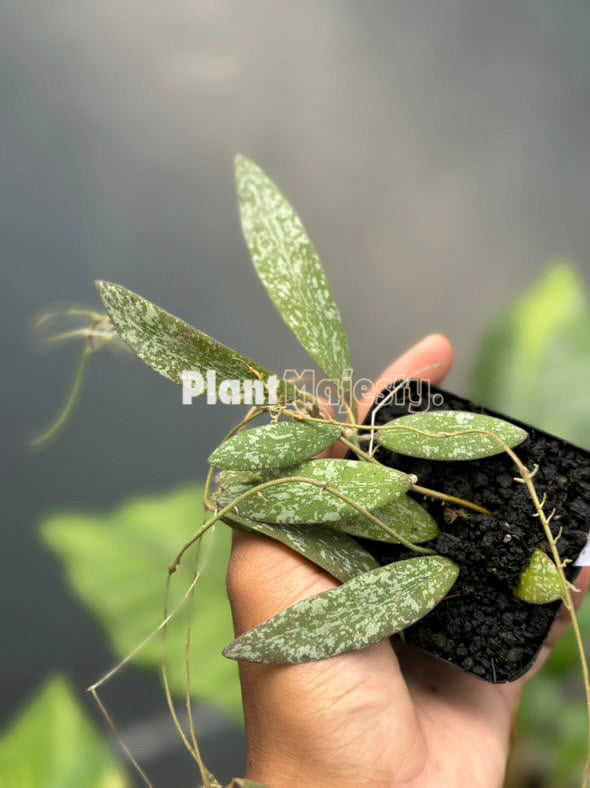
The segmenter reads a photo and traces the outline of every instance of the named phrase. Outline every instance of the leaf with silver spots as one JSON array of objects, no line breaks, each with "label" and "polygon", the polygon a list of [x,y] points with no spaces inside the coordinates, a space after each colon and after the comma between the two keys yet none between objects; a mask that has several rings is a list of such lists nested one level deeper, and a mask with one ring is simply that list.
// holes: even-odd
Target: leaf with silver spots
[{"label": "leaf with silver spots", "polygon": [[[379,465],[340,459],[324,459],[309,462],[284,471],[279,478],[301,477],[313,480],[316,484],[300,481],[294,481],[266,488],[246,498],[237,505],[236,513],[260,521],[283,524],[334,523],[357,512],[354,507],[331,492],[326,486],[333,488],[354,501],[358,506],[370,511],[384,505],[393,498],[405,493],[409,487],[409,477],[398,471]],[[227,490],[223,499],[227,502]]]},{"label": "leaf with silver spots", "polygon": [[223,652],[226,657],[242,661],[286,664],[294,664],[318,660],[361,649],[403,630],[423,617],[439,603],[454,584],[459,572],[458,566],[448,559],[440,556],[426,556],[402,561],[359,575],[336,589],[328,590],[296,604],[234,640]]},{"label": "leaf with silver spots", "polygon": [[492,436],[482,434],[483,431],[492,433],[512,449],[527,439],[527,433],[519,427],[501,419],[481,414],[464,411],[430,411],[406,415],[389,422],[386,429],[379,430],[379,439],[382,445],[389,450],[414,457],[435,460],[471,460],[496,455],[505,450]]},{"label": "leaf with silver spots", "polygon": [[209,463],[216,467],[233,470],[245,470],[290,467],[312,458],[332,445],[340,435],[340,428],[336,425],[316,423],[290,422],[282,422],[258,427],[240,432],[220,445],[209,457]]},{"label": "leaf with silver spots", "polygon": [[378,568],[378,562],[355,540],[345,534],[317,525],[273,525],[233,515],[222,519],[225,523],[239,530],[258,533],[277,541],[289,547],[342,582],[346,581],[364,572]]},{"label": "leaf with silver spots", "polygon": [[296,213],[275,185],[257,165],[243,156],[237,156],[235,164],[236,182],[243,232],[257,272],[273,303],[281,316],[304,348],[330,378],[340,379],[351,366],[348,343],[339,311],[321,263]]},{"label": "leaf with silver spots", "polygon": [[[428,541],[436,538],[439,532],[438,526],[432,516],[418,502],[406,495],[402,495],[389,501],[386,505],[371,512],[372,514],[406,540],[415,544]],[[357,513],[336,523],[332,527],[340,531],[356,536],[389,543],[400,543],[397,538],[364,515]]]}]

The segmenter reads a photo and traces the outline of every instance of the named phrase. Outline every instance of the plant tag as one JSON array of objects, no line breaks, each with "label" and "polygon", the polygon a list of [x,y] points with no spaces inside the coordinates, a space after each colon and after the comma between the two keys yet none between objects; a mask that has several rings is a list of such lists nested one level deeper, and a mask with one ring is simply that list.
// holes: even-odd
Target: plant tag
[{"label": "plant tag", "polygon": [[579,556],[574,565],[583,567],[590,566],[590,533],[587,540],[587,541]]}]

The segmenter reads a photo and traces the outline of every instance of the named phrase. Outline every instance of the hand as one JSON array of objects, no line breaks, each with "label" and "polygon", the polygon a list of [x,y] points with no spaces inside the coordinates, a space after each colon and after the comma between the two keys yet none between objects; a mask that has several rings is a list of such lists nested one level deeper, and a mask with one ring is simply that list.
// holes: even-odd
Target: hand
[{"label": "hand", "polygon": [[[533,670],[520,680],[504,685],[487,684],[397,641],[394,649],[389,639],[366,649],[322,661],[300,665],[266,665],[241,663],[240,668],[248,747],[248,778],[275,786],[356,786],[362,784],[393,786],[467,786],[479,788],[502,786],[506,766],[512,725],[522,688],[544,661],[567,625],[567,615],[557,622]],[[228,574],[228,588],[237,636],[295,603],[339,584],[324,572],[284,546],[252,535],[236,534]],[[419,376],[439,383],[452,364],[452,349],[446,337],[432,334],[405,353],[384,372],[386,378]],[[359,419],[364,419],[373,399],[373,392],[361,403]],[[587,573],[576,585],[587,587]],[[419,371],[434,364],[436,368],[424,374]]]}]

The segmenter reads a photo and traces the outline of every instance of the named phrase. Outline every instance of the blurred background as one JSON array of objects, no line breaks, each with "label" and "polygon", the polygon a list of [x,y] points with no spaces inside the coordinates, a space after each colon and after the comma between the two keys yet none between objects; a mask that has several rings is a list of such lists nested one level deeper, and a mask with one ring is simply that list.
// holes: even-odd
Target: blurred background
[{"label": "blurred background", "polygon": [[[67,565],[82,558],[66,540],[39,536],[39,525],[52,511],[111,512],[130,496],[167,494],[179,484],[204,479],[206,457],[236,418],[227,408],[181,407],[179,390],[131,357],[101,353],[92,361],[79,405],[62,436],[44,451],[30,451],[26,441],[53,418],[67,394],[81,348],[67,345],[43,354],[30,329],[35,316],[45,308],[76,303],[98,308],[94,278],[120,282],[272,369],[305,368],[308,362],[258,284],[241,237],[233,188],[232,159],[239,150],[254,159],[276,180],[298,211],[324,262],[347,326],[356,376],[374,376],[398,353],[428,332],[443,331],[456,345],[456,362],[446,386],[590,447],[585,383],[590,335],[581,293],[590,276],[590,5],[576,0],[484,3],[441,0],[422,2],[234,2],[203,0],[155,2],[0,0],[0,128],[3,363],[3,417],[2,647],[0,651],[0,723],[4,728],[51,675],[64,674],[71,685],[51,684],[47,708],[75,701],[104,736],[96,711],[81,691],[111,665],[122,646]],[[129,668],[107,698],[123,732],[129,734],[157,785],[190,785],[196,774],[170,729],[156,672]],[[532,749],[520,751],[520,785],[544,785],[560,763],[576,760],[566,747],[582,730],[575,680],[565,701],[561,676],[572,666],[564,656],[554,682],[534,696],[566,705],[561,750],[546,754],[557,733],[528,728]],[[212,768],[225,780],[243,773],[244,740],[230,701],[221,712],[207,705],[199,710],[204,748]],[[134,547],[127,552],[121,578],[135,577],[161,602],[162,575],[173,548],[168,543],[150,574],[133,565]],[[530,369],[523,332],[538,331],[555,345],[549,362],[541,352]],[[534,291],[542,296],[537,313],[502,311]],[[573,259],[573,267],[547,267],[555,257]],[[163,517],[171,545],[179,531]],[[564,408],[555,407],[554,394],[568,397]]]}]

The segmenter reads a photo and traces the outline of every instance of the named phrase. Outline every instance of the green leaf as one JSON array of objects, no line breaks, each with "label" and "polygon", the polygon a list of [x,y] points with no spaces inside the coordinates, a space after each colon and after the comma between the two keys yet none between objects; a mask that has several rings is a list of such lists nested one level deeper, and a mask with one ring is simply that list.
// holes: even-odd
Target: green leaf
[{"label": "green leaf", "polygon": [[304,348],[330,378],[341,379],[344,371],[352,368],[348,345],[340,314],[321,263],[296,213],[274,184],[256,164],[241,155],[236,160],[236,181],[244,236],[258,274],[277,310]]},{"label": "green leaf", "polygon": [[[156,371],[176,383],[182,383],[182,373],[187,370],[199,372],[204,378],[208,370],[216,371],[219,381],[226,380],[260,379],[266,382],[273,374],[245,356],[226,346],[135,293],[119,285],[103,281],[97,281],[97,287],[105,308],[121,339],[144,361]],[[277,393],[279,400],[292,393],[292,387],[281,384]]]},{"label": "green leaf", "polygon": [[561,598],[562,592],[558,570],[554,562],[541,549],[536,549],[533,554],[529,563],[521,575],[519,584],[514,591],[515,596],[523,601],[533,604],[545,604]]},{"label": "green leaf", "polygon": [[287,546],[321,568],[340,581],[345,582],[355,576],[378,567],[377,561],[353,539],[345,534],[317,525],[273,525],[234,515],[223,519],[227,524],[242,530],[262,534]]},{"label": "green leaf", "polygon": [[46,683],[39,692],[3,733],[0,739],[0,785],[19,788],[123,788],[129,784],[123,770],[117,763],[107,744],[100,736],[86,717],[64,677],[55,677]]},{"label": "green leaf", "polygon": [[[68,583],[74,592],[99,619],[118,658],[126,656],[162,622],[167,568],[180,548],[202,523],[205,515],[202,500],[202,491],[191,485],[164,495],[137,498],[108,514],[100,515],[77,513],[52,515],[43,523],[41,533],[44,541],[62,561]],[[213,704],[237,719],[241,719],[241,701],[237,673],[219,655],[220,649],[232,634],[231,617],[225,589],[225,574],[230,547],[230,530],[220,526],[203,544],[200,554],[204,567],[195,592],[192,617],[191,666],[193,695]],[[187,618],[189,607],[185,605],[168,626],[166,654],[171,686],[175,694],[184,695],[185,668],[184,653]],[[133,658],[137,665],[159,671],[164,655],[162,638],[157,635]],[[178,602],[191,582],[194,564],[186,557],[173,579],[169,610]]]},{"label": "green leaf", "polygon": [[332,445],[340,435],[340,429],[337,425],[314,423],[288,422],[267,425],[240,432],[219,446],[209,457],[209,464],[220,468],[238,470],[282,468],[291,466],[312,458]]},{"label": "green leaf", "polygon": [[[492,437],[469,431],[482,430],[493,433],[511,448],[515,447],[526,439],[527,433],[520,428],[510,423],[494,417],[463,411],[428,411],[404,416],[389,422],[386,426],[395,428],[379,431],[379,438],[383,446],[392,451],[415,457],[436,460],[469,460],[496,455],[504,450]],[[433,437],[437,433],[448,433],[447,437]],[[425,436],[422,432],[430,433]]]},{"label": "green leaf", "polygon": [[359,575],[336,589],[326,591],[296,604],[234,640],[223,652],[226,657],[242,661],[273,663],[299,663],[332,657],[345,652],[362,649],[410,626],[428,613],[446,595],[458,576],[459,568],[451,560],[438,556],[426,556],[402,561]]},{"label": "green leaf", "polygon": [[[432,540],[438,536],[439,530],[435,520],[418,502],[406,495],[402,495],[393,499],[383,507],[372,511],[373,515],[396,531],[400,535],[407,540],[415,544]],[[352,516],[335,523],[331,527],[343,532],[356,536],[389,543],[400,543],[396,538],[372,521],[357,512]]]},{"label": "green leaf", "polygon": [[588,392],[590,388],[590,314],[581,279],[572,266],[566,262],[557,262],[540,280],[529,293],[499,315],[485,336],[477,361],[473,384],[474,399],[486,406],[508,414],[590,449],[590,409],[588,403]]},{"label": "green leaf", "polygon": [[[283,524],[334,523],[357,512],[353,507],[322,487],[300,481],[287,483],[267,488],[243,500],[235,510],[237,514],[266,522]],[[354,500],[358,505],[369,511],[384,505],[394,497],[401,495],[408,489],[410,481],[405,474],[383,466],[350,460],[326,459],[308,462],[282,473],[281,478],[296,476],[312,479],[335,489]],[[230,496],[226,490],[224,500]]]}]

